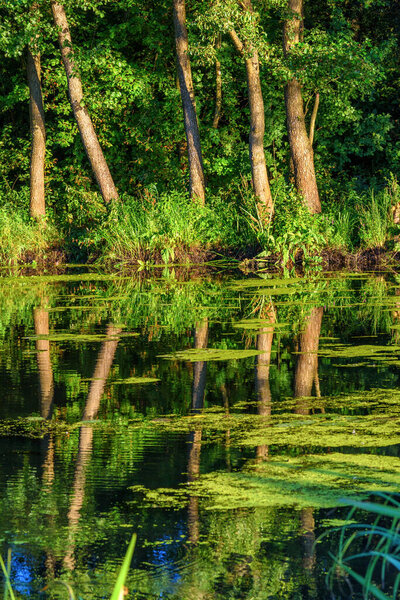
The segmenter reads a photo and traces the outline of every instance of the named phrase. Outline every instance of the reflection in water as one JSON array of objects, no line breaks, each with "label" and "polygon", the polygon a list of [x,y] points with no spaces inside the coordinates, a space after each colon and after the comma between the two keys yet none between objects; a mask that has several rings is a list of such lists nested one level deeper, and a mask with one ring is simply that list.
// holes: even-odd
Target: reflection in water
[{"label": "reflection in water", "polygon": [[[263,320],[267,321],[270,325],[259,330],[257,337],[257,350],[261,352],[256,358],[255,375],[258,404],[258,414],[262,416],[267,416],[271,415],[271,395],[269,379],[272,346],[274,331],[273,326],[276,320],[274,308],[271,301],[268,305],[264,305],[260,316]],[[259,461],[268,459],[268,445],[258,445],[256,452],[256,456]]]},{"label": "reflection in water", "polygon": [[[319,397],[320,393],[318,373],[318,351],[323,313],[323,307],[314,307],[305,323],[304,329],[300,336],[299,345],[300,354],[298,356],[295,374],[294,397],[300,399],[297,403],[295,410],[295,414],[306,415],[310,414],[310,401],[302,398],[311,396],[313,385],[314,384],[317,397]],[[315,546],[315,525],[314,512],[313,508],[303,508],[300,513],[301,531],[303,543],[303,568],[312,575],[313,574],[316,561]],[[317,588],[313,577],[310,583],[311,593]]]},{"label": "reflection in water", "polygon": [[[369,351],[368,364],[354,369],[358,349],[349,344],[348,332],[370,337],[372,330],[365,314],[376,295],[373,285],[370,289],[371,302],[362,304],[363,282],[343,278],[314,286],[310,295],[307,281],[269,283],[240,292],[220,281],[174,283],[142,279],[139,285],[131,281],[45,283],[45,291],[20,294],[12,303],[0,302],[1,383],[13,392],[2,407],[6,419],[29,415],[11,427],[25,428],[18,437],[9,435],[5,418],[0,467],[2,480],[0,536],[9,542],[24,541],[22,549],[31,574],[30,589],[33,598],[44,579],[59,577],[62,567],[75,570],[67,577],[87,590],[81,597],[105,598],[124,552],[124,536],[134,521],[141,536],[134,556],[138,569],[129,573],[141,597],[186,598],[294,598],[327,597],[321,583],[325,557],[334,549],[335,540],[325,537],[314,554],[313,542],[327,515],[324,502],[337,502],[329,497],[331,478],[318,471],[321,459],[339,473],[362,479],[375,467],[375,456],[391,459],[385,472],[368,476],[377,486],[396,479],[397,435],[382,430],[383,450],[361,445],[361,433],[331,438],[329,425],[340,417],[341,399],[337,392],[354,391],[363,398],[362,408],[353,409],[362,422],[370,398],[379,409],[382,396],[362,392],[380,386],[391,393],[398,388],[397,347],[386,347],[393,360],[375,367],[375,341],[357,341],[362,352]],[[158,355],[187,345],[195,322],[194,343],[196,348],[219,345],[240,350],[243,346],[243,333],[230,322],[243,322],[252,295],[252,307],[264,297],[264,307],[246,327],[251,331],[257,326],[258,359],[195,363],[191,372],[184,364],[157,359]],[[121,377],[135,364],[135,373],[157,375],[158,383],[121,382],[106,391],[114,416],[109,428],[93,430],[88,422],[67,436],[68,423],[83,419],[107,418],[101,407],[121,331],[110,325],[102,347],[86,342],[98,333],[99,324],[122,320],[127,328],[140,332],[142,337],[126,338],[119,365]],[[323,309],[313,309],[298,340],[300,353],[292,363],[290,330],[298,330],[303,305],[327,305],[325,330],[339,342],[323,341],[325,360],[318,366],[317,352]],[[387,330],[379,321],[377,333],[388,333],[394,320],[398,324],[399,293],[387,286],[391,296],[379,314],[386,316]],[[183,479],[196,483],[201,471],[202,487],[195,491],[189,484],[189,506],[186,514],[186,490],[169,499],[176,511],[163,504],[161,490],[178,489]],[[319,395],[318,370],[331,419],[318,418],[310,395]],[[96,360],[84,409],[76,411],[84,386],[82,365],[92,364]],[[270,386],[271,348],[279,331],[279,366]],[[51,304],[50,327],[55,333],[70,332],[65,341],[42,339],[50,333],[46,305]],[[43,428],[54,432],[37,441],[34,436],[44,425],[36,416],[39,408],[43,418],[55,418]],[[146,501],[130,488],[140,486],[157,492]],[[242,410],[254,396],[254,378],[258,399],[257,412]],[[204,415],[187,419],[187,397],[191,392],[191,410]],[[346,395],[346,408],[359,405],[351,393]],[[288,415],[293,403],[284,401],[294,393],[296,415]],[[30,394],[37,379],[40,383],[40,397]],[[235,509],[229,510],[231,492],[238,495]],[[208,488],[211,496],[198,499],[194,494]],[[274,287],[274,309],[266,288]],[[194,423],[188,446],[187,432],[188,422]],[[222,508],[211,508],[214,493]],[[342,459],[344,445],[353,449]],[[148,566],[157,554],[157,568]],[[32,330],[34,324],[36,341],[29,341]],[[96,575],[92,580],[89,565],[95,567]],[[337,297],[350,308],[338,307]],[[393,407],[399,397],[393,392]]]},{"label": "reflection in water", "polygon": [[[40,414],[43,419],[51,419],[53,413],[54,393],[54,381],[50,350],[50,343],[49,339],[39,339],[35,341],[37,357],[37,363],[39,378],[40,402]],[[48,434],[42,439],[41,446],[41,450],[43,458],[42,476],[43,486],[47,494],[51,494],[55,474],[54,463],[55,446],[53,434]],[[49,313],[45,308],[41,307],[33,310],[35,336],[49,336]],[[52,549],[46,549],[46,557],[45,561],[46,575],[48,580],[54,579],[56,561]],[[48,527],[54,528],[54,517],[48,514]],[[48,298],[43,299],[42,306],[48,304]]]},{"label": "reflection in water", "polygon": [[[301,333],[299,343],[299,353],[296,366],[294,388],[294,398],[311,397],[313,384],[316,383],[317,394],[319,394],[318,363],[318,353],[319,341],[323,312],[323,307],[314,307],[306,321],[303,332]],[[309,414],[309,404],[305,401],[301,401],[297,403],[296,414]]]},{"label": "reflection in water", "polygon": [[[40,395],[40,414],[45,419],[50,419],[52,415],[54,390],[53,372],[51,363],[50,352],[50,343],[49,339],[36,339],[37,362],[39,375]],[[49,312],[43,308],[36,308],[34,311],[34,327],[36,336],[49,336]],[[43,304],[47,303],[46,299]]]},{"label": "reflection in water", "polygon": [[[71,503],[68,515],[69,533],[68,550],[63,562],[65,567],[69,570],[75,569],[74,551],[75,547],[74,539],[80,516],[81,509],[84,501],[86,480],[86,469],[91,457],[93,441],[93,427],[80,426],[78,453],[76,463]],[[84,421],[96,419],[100,407],[100,403],[112,365],[119,340],[121,329],[109,324],[106,333],[107,339],[102,344],[96,363],[95,369],[89,390],[82,419]]]},{"label": "reflection in water", "polygon": [[[203,361],[194,362],[193,369],[192,400],[192,413],[200,412],[203,408],[206,382],[207,368],[207,363]],[[190,434],[189,443],[188,474],[188,482],[192,482],[199,477],[200,469],[202,430],[198,429]],[[199,498],[196,496],[190,496],[188,511],[188,527],[189,539],[194,545],[199,541]],[[196,325],[194,337],[194,348],[199,349],[206,348],[208,343],[208,319],[205,319],[200,323]]]}]

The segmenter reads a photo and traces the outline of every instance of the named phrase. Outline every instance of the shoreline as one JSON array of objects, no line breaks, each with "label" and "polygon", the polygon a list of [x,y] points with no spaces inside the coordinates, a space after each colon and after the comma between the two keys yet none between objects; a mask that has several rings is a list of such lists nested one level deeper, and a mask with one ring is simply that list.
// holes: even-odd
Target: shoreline
[{"label": "shoreline", "polygon": [[303,252],[299,250],[294,261],[290,259],[285,265],[279,255],[272,255],[268,257],[257,257],[261,249],[249,248],[202,248],[195,246],[191,248],[179,248],[174,253],[173,260],[164,262],[160,251],[149,251],[145,249],[123,258],[111,259],[100,255],[90,256],[84,262],[77,261],[62,247],[52,247],[47,250],[36,253],[27,250],[15,264],[0,264],[0,270],[6,269],[23,271],[25,275],[60,273],[73,266],[77,268],[91,267],[101,269],[107,272],[127,270],[138,272],[155,268],[177,268],[199,270],[206,270],[224,265],[241,270],[245,274],[258,271],[275,272],[293,269],[301,273],[305,270],[328,271],[382,271],[400,266],[400,253],[377,247],[350,252],[333,248],[323,248],[319,253],[305,259]]}]

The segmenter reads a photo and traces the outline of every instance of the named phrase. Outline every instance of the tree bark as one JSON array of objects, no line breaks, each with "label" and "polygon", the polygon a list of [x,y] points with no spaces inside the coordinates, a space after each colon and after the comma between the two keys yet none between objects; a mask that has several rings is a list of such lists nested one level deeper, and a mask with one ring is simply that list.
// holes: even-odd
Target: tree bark
[{"label": "tree bark", "polygon": [[108,202],[114,199],[118,199],[118,193],[114,183],[87,109],[83,102],[83,93],[81,80],[76,67],[70,32],[64,6],[53,0],[52,3],[52,10],[54,22],[58,29],[58,36],[62,58],[66,73],[70,100],[72,108],[82,140],[83,144],[102,195],[105,201]]},{"label": "tree bark", "polygon": [[[291,155],[293,161],[295,181],[297,190],[303,197],[306,205],[312,214],[321,213],[321,207],[315,173],[312,147],[306,129],[301,84],[296,78],[292,78],[285,87],[285,98],[287,126]],[[289,54],[292,48],[301,40],[303,25],[303,0],[288,0],[288,6],[294,16],[286,21],[284,27],[284,40],[283,44],[285,56]]]},{"label": "tree bark", "polygon": [[[258,200],[257,205],[258,211],[263,224],[268,224],[272,218],[273,212],[273,203],[265,160],[264,143],[265,124],[264,105],[262,93],[259,69],[259,59],[257,50],[251,46],[247,47],[243,44],[234,30],[230,30],[229,34],[237,51],[245,58],[245,63],[247,76],[250,117],[249,151],[252,174],[252,180],[254,192]],[[252,12],[251,0],[244,0],[242,5],[245,10]]]},{"label": "tree bark", "polygon": [[[221,116],[222,104],[222,85],[221,64],[217,57],[215,64],[216,84],[216,94],[215,109],[213,123],[213,128],[216,129],[218,128],[219,122]],[[219,34],[216,46],[218,50],[221,46],[221,37]]]},{"label": "tree bark", "polygon": [[33,52],[29,47],[27,53],[27,76],[30,95],[30,119],[31,141],[30,176],[30,217],[37,219],[45,216],[45,154],[46,144],[45,121],[41,81],[41,57],[38,51]]},{"label": "tree bark", "polygon": [[186,17],[185,0],[173,0],[173,17],[174,23],[178,73],[184,118],[184,124],[187,143],[188,158],[189,162],[190,194],[192,198],[198,201],[203,205],[205,202],[205,182],[200,139],[196,110],[194,89],[193,85],[189,55],[188,37],[186,25]]}]

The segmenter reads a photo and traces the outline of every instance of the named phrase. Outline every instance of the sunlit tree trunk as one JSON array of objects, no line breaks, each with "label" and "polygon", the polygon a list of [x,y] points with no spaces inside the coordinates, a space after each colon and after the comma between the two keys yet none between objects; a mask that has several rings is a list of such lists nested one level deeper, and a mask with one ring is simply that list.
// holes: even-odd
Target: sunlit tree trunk
[{"label": "sunlit tree trunk", "polygon": [[[257,336],[257,348],[261,353],[256,357],[255,376],[258,401],[258,414],[264,417],[271,416],[271,394],[269,380],[269,375],[271,359],[271,352],[274,332],[275,316],[275,311],[271,302],[262,310],[261,317],[271,324],[260,329]],[[258,445],[256,453],[257,459],[261,461],[268,458],[269,449],[268,445]]]},{"label": "sunlit tree trunk", "polygon": [[[285,99],[288,135],[294,170],[295,181],[297,189],[304,199],[306,205],[312,214],[321,212],[321,207],[315,173],[313,152],[309,137],[306,130],[301,84],[296,78],[291,78],[285,88]],[[285,21],[284,30],[284,51],[287,56],[293,47],[301,40],[301,34],[303,26],[303,0],[288,0],[288,7],[294,16]]]},{"label": "sunlit tree trunk", "polygon": [[314,139],[315,133],[315,128],[318,111],[319,107],[320,99],[320,94],[317,92],[315,96],[314,104],[312,113],[310,121],[309,137],[309,141],[312,149],[313,146]]},{"label": "sunlit tree trunk", "polygon": [[[217,57],[215,62],[216,90],[216,95],[214,116],[213,123],[213,128],[217,129],[219,124],[222,108],[222,84],[221,63]],[[216,45],[217,51],[221,46],[221,37],[219,34]]]},{"label": "sunlit tree trunk", "polygon": [[205,182],[203,165],[199,130],[196,110],[194,90],[191,71],[191,65],[189,55],[188,37],[186,25],[186,13],[185,0],[173,0],[173,12],[178,73],[184,117],[184,124],[187,142],[187,148],[189,165],[190,187],[190,196],[204,205],[205,199]]},{"label": "sunlit tree trunk", "polygon": [[[272,217],[273,213],[273,202],[270,189],[265,157],[264,146],[265,121],[264,108],[260,77],[259,59],[257,50],[253,47],[246,47],[234,30],[230,30],[230,36],[234,44],[237,51],[244,57],[245,61],[247,76],[250,118],[249,150],[252,173],[252,180],[254,192],[258,200],[258,208],[259,214],[264,224],[268,223]],[[242,5],[245,11],[252,12],[252,7],[251,0],[243,0]]]},{"label": "sunlit tree trunk", "polygon": [[[311,312],[307,320],[303,331],[300,336],[300,353],[298,357],[295,374],[294,393],[294,398],[310,397],[312,392],[313,383],[316,382],[316,378],[318,369],[318,351],[323,312],[323,307],[314,307]],[[309,414],[309,409],[307,403],[300,402],[296,409],[296,414]]]},{"label": "sunlit tree trunk", "polygon": [[107,202],[118,198],[118,193],[114,183],[102,150],[99,143],[91,118],[85,105],[83,99],[83,93],[81,80],[75,62],[70,32],[66,15],[63,5],[55,1],[52,1],[52,10],[54,22],[58,29],[58,36],[62,58],[67,78],[70,101],[84,147],[103,198]]},{"label": "sunlit tree trunk", "polygon": [[[68,570],[73,570],[75,566],[74,552],[75,548],[74,536],[80,519],[80,515],[85,496],[86,476],[87,466],[91,458],[93,443],[93,428],[89,426],[80,427],[78,455],[76,462],[70,509],[68,513],[69,537],[67,552],[64,558],[64,565]],[[96,419],[99,409],[106,382],[109,376],[119,340],[120,328],[109,325],[106,333],[107,339],[102,344],[96,363],[95,369],[86,402],[82,418],[83,421]]]},{"label": "sunlit tree trunk", "polygon": [[44,110],[41,81],[41,59],[39,51],[28,48],[27,53],[27,77],[30,95],[30,118],[31,140],[30,175],[30,216],[36,219],[45,216],[45,161],[46,139]]}]

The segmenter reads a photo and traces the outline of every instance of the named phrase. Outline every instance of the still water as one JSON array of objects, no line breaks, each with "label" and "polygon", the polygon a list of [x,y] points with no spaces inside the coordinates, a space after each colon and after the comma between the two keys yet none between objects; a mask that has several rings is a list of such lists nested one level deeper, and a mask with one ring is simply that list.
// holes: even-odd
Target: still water
[{"label": "still water", "polygon": [[[58,580],[70,583],[78,596],[85,598],[108,598],[132,533],[139,535],[127,586],[129,599],[330,599],[325,579],[338,545],[339,527],[348,513],[347,499],[367,498],[377,491],[399,492],[400,468],[400,278],[394,274],[334,274],[308,278],[279,278],[269,275],[245,277],[227,272],[196,278],[166,270],[156,276],[121,277],[91,273],[46,277],[4,277],[0,279],[0,535],[3,558],[11,548],[11,576],[16,594],[33,598],[69,596]],[[358,597],[359,591],[337,580],[335,597]]]}]

